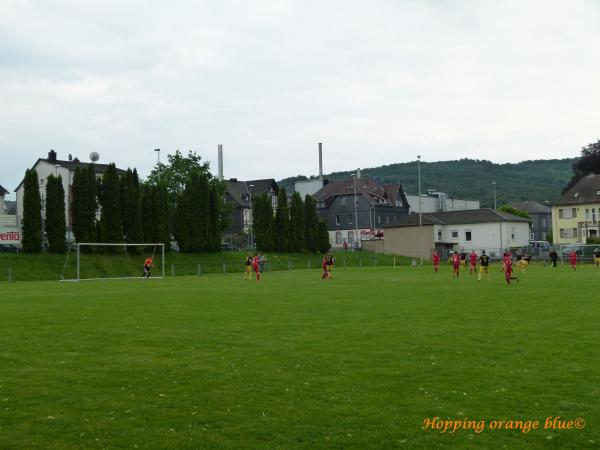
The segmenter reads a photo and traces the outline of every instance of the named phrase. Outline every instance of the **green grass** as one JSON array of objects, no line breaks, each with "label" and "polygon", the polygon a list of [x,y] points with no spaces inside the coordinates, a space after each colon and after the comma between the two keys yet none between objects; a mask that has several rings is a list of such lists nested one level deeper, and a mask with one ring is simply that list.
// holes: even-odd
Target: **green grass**
[{"label": "green grass", "polygon": [[[454,281],[447,266],[435,276],[429,268],[336,268],[334,281],[321,281],[317,270],[268,273],[259,284],[236,275],[67,283],[51,282],[3,283],[0,300],[0,448],[32,449],[201,448],[357,448],[508,448],[597,448],[600,443],[599,299],[597,293],[600,270],[588,265],[574,273],[566,268],[531,267],[518,284],[507,287],[496,265],[488,281],[477,282],[467,274]],[[554,416],[586,419],[583,430],[534,430],[526,434],[512,430],[458,431],[452,435],[422,429],[424,418],[539,419]]]},{"label": "green grass", "polygon": [[[13,281],[52,280],[60,279],[64,269],[64,279],[76,278],[76,256],[74,252],[68,255],[43,253],[39,254],[12,254],[0,253],[0,282],[9,280],[9,267]],[[243,261],[248,252],[229,252],[194,254],[172,252],[165,255],[165,276],[197,275],[199,270],[204,274],[223,273],[223,263],[226,262],[226,272],[243,272]],[[153,252],[150,248],[147,253],[132,254],[81,254],[80,274],[82,278],[138,276],[142,273],[142,263],[147,256]],[[392,266],[395,258],[397,264],[408,265],[412,259],[405,257],[361,252],[337,253],[338,265],[351,267]],[[293,270],[319,267],[322,255],[307,253],[269,253],[267,255],[269,262],[267,267],[268,271],[290,270],[290,263]],[[161,261],[158,252],[155,256],[155,274],[160,272]]]}]

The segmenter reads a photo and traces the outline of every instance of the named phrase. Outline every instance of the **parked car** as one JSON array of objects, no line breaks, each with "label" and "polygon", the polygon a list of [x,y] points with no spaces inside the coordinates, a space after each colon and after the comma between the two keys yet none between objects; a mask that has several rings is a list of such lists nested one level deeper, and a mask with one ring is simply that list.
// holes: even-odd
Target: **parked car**
[{"label": "parked car", "polygon": [[546,250],[550,248],[550,245],[548,241],[542,240],[540,241],[530,241],[529,246],[533,248],[541,248]]}]

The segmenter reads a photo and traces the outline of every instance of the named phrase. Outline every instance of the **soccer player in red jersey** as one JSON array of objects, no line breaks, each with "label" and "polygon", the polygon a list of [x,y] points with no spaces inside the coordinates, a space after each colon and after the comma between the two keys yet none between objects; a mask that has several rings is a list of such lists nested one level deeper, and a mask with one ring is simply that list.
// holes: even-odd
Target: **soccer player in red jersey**
[{"label": "soccer player in red jersey", "polygon": [[571,266],[573,270],[576,270],[577,266],[577,255],[576,251],[572,251],[569,256]]},{"label": "soccer player in red jersey", "polygon": [[432,257],[432,259],[434,267],[434,270],[437,274],[439,267],[440,257],[436,250],[435,252],[434,250]]},{"label": "soccer player in red jersey", "polygon": [[327,261],[327,256],[324,256],[322,260],[322,270],[323,270],[321,279],[326,279],[328,278]]},{"label": "soccer player in red jersey", "polygon": [[460,259],[459,253],[455,251],[452,257],[453,274],[453,278],[457,278],[459,277]]},{"label": "soccer player in red jersey", "polygon": [[511,285],[510,280],[517,280],[518,282],[518,278],[512,276],[512,257],[511,253],[505,251],[504,255],[503,262],[505,277],[506,280],[508,285]]},{"label": "soccer player in red jersey", "polygon": [[254,257],[252,260],[252,266],[254,271],[256,275],[256,281],[259,281],[260,279],[260,259],[257,253]]},{"label": "soccer player in red jersey", "polygon": [[470,263],[470,273],[471,275],[476,274],[476,270],[477,260],[478,256],[474,250],[473,250],[471,254],[469,255]]}]

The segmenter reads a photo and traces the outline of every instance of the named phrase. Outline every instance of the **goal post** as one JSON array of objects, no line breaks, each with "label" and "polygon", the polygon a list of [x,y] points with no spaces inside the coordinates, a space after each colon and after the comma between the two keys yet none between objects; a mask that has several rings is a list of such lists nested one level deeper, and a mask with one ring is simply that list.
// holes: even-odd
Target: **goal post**
[{"label": "goal post", "polygon": [[[162,279],[165,275],[165,243],[76,243],[74,250],[74,260],[69,266],[69,258],[68,254],[63,270],[62,281],[76,281],[110,279],[126,279],[143,278],[143,269],[145,260],[151,256],[153,261],[152,275],[149,279]],[[65,277],[66,273],[71,277]]]}]

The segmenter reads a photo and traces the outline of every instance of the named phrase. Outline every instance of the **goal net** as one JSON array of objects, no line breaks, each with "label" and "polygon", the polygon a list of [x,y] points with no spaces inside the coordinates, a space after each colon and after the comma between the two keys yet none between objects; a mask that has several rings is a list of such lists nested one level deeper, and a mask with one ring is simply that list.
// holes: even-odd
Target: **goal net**
[{"label": "goal net", "polygon": [[[146,278],[151,279],[164,278],[165,272],[165,246],[161,243],[126,243],[78,243],[72,247],[66,258],[61,277],[62,281],[74,281],[108,279]],[[148,278],[145,267],[149,257],[151,259],[150,272]]]}]

